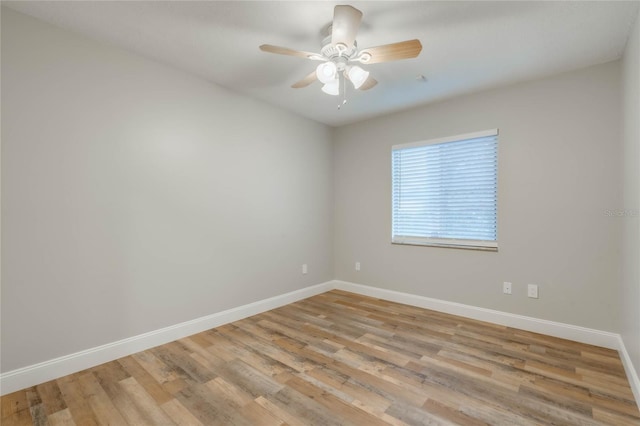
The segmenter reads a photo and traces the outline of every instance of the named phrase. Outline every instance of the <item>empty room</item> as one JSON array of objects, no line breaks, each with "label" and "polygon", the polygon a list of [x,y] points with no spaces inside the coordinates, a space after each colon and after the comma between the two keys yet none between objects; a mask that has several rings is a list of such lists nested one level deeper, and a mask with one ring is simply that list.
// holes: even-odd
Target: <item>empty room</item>
[{"label": "empty room", "polygon": [[640,1],[503,2],[457,1],[1,1],[1,192],[0,425],[640,425]]}]

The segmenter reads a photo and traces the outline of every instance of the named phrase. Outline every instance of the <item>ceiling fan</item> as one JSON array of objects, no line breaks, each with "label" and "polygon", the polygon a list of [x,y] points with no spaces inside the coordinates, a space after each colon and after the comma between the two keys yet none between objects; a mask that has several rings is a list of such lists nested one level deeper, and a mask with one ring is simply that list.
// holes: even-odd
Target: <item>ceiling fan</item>
[{"label": "ceiling fan", "polygon": [[331,95],[339,95],[342,86],[344,92],[345,80],[350,80],[355,89],[367,90],[375,86],[377,82],[368,71],[352,63],[371,64],[413,58],[418,56],[422,49],[420,41],[415,39],[374,47],[359,49],[357,45],[356,38],[362,18],[362,11],[348,5],[339,5],[334,8],[333,21],[328,30],[329,34],[323,41],[320,53],[315,53],[290,49],[283,47],[265,44],[258,47],[263,51],[271,53],[300,57],[321,62],[313,72],[291,86],[293,88],[302,88],[308,86],[317,80],[323,83],[322,91]]}]

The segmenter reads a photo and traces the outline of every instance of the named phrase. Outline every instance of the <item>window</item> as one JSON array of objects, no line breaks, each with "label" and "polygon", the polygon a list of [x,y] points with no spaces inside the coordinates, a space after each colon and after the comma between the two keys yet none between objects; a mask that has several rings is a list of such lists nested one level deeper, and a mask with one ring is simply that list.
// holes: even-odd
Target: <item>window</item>
[{"label": "window", "polygon": [[498,129],[428,141],[392,146],[392,243],[497,250],[497,143]]}]

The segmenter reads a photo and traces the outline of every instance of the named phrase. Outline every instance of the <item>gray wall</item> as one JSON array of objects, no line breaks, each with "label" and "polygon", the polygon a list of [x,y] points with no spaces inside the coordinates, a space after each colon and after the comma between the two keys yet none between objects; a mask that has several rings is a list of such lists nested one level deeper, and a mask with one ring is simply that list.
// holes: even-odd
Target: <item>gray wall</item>
[{"label": "gray wall", "polygon": [[[340,128],[334,132],[335,274],[337,279],[539,318],[615,332],[619,330],[619,300],[621,220],[604,214],[622,205],[620,64],[615,62],[540,80],[476,94]],[[453,249],[391,245],[390,147],[396,144],[461,134],[499,127],[499,253]],[[539,284],[539,300],[526,298],[527,283]],[[513,282],[513,295],[502,295],[502,281]],[[354,271],[355,261],[361,261],[361,272]]]},{"label": "gray wall", "polygon": [[628,41],[623,62],[624,140],[624,199],[623,210],[626,214],[620,218],[624,225],[622,284],[622,334],[625,346],[630,355],[636,371],[640,374],[640,171],[640,17],[640,12],[633,31]]},{"label": "gray wall", "polygon": [[[4,372],[332,279],[332,167],[330,130],[326,127],[231,92],[171,68],[61,30],[9,10],[2,9],[2,368]],[[309,263],[309,275],[301,275],[301,264]]]}]

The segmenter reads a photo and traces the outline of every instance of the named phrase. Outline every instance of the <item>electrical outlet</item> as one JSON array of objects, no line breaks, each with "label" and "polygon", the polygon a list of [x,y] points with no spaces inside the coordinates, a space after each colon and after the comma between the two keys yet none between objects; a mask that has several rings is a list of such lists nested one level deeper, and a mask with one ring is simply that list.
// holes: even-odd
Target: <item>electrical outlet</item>
[{"label": "electrical outlet", "polygon": [[302,274],[306,274],[308,273],[308,269],[307,264],[303,264],[302,267]]},{"label": "electrical outlet", "polygon": [[503,285],[503,293],[506,294],[512,294],[512,283],[510,282],[504,282]]},{"label": "electrical outlet", "polygon": [[528,284],[528,292],[527,294],[529,298],[538,298],[538,285],[534,284]]},{"label": "electrical outlet", "polygon": [[356,271],[360,271],[361,270],[361,266],[360,262],[356,262],[355,265],[355,269]]}]

